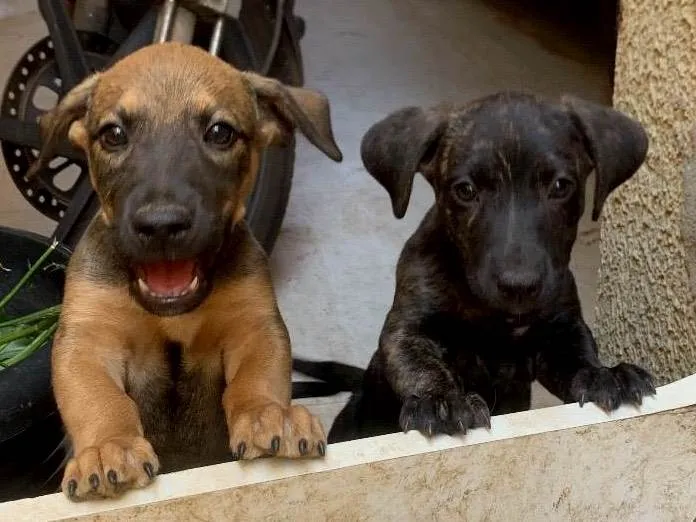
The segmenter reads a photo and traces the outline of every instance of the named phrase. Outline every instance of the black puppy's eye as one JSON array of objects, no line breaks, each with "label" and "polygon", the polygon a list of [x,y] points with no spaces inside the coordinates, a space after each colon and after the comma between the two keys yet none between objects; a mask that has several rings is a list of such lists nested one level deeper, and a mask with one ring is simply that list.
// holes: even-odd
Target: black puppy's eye
[{"label": "black puppy's eye", "polygon": [[128,138],[125,130],[120,126],[116,124],[108,124],[100,131],[99,136],[100,142],[105,149],[112,150],[124,147],[128,142]]},{"label": "black puppy's eye", "polygon": [[574,188],[574,183],[572,180],[565,178],[557,178],[552,184],[549,193],[549,197],[552,199],[564,199],[570,195]]},{"label": "black puppy's eye", "polygon": [[466,204],[475,201],[477,197],[477,192],[473,184],[469,182],[462,182],[455,185],[454,190],[454,195],[458,202]]},{"label": "black puppy's eye", "polygon": [[205,133],[204,138],[205,142],[211,145],[221,148],[225,148],[229,147],[237,141],[237,135],[234,129],[229,125],[222,122],[218,122],[209,127]]}]

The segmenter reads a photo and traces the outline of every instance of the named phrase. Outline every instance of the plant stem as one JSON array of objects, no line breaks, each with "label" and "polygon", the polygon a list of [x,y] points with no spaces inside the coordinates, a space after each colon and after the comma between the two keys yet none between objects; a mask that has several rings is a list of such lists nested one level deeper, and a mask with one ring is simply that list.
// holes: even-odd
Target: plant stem
[{"label": "plant stem", "polygon": [[43,309],[33,313],[11,319],[0,323],[0,330],[1,330],[7,327],[11,327],[27,323],[31,323],[42,319],[55,317],[60,315],[61,305],[56,305],[51,307]]},{"label": "plant stem", "polygon": [[0,301],[0,310],[3,310],[8,303],[26,283],[55,249],[58,245],[58,242],[54,240],[51,244],[37,261],[31,265],[29,269],[18,282]]},{"label": "plant stem", "polygon": [[24,350],[1,364],[6,368],[18,363],[25,359],[40,347],[54,334],[58,327],[58,323],[56,322],[35,338]]},{"label": "plant stem", "polygon": [[45,330],[52,325],[55,321],[51,320],[52,321],[44,321],[34,325],[18,328],[4,335],[0,336],[0,354],[9,343],[16,340],[25,338],[37,333],[39,333]]}]

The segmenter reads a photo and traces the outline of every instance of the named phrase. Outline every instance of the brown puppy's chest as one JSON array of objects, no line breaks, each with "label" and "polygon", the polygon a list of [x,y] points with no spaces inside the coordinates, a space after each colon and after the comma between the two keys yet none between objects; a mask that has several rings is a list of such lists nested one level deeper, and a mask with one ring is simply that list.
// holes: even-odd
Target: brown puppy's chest
[{"label": "brown puppy's chest", "polygon": [[221,400],[225,385],[222,367],[222,355],[212,353],[202,361],[199,356],[194,360],[185,346],[178,342],[166,341],[156,350],[149,350],[147,359],[127,364],[125,374],[125,391],[136,403],[141,417],[146,438],[150,440],[159,456],[165,470],[169,472],[196,466],[215,464],[230,459],[231,455],[228,448],[228,432]]}]

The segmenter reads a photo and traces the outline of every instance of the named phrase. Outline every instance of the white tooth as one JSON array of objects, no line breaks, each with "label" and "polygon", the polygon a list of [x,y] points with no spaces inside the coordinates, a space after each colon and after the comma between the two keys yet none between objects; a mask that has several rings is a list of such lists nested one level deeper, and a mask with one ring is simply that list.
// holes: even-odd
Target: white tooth
[{"label": "white tooth", "polygon": [[138,284],[141,291],[142,292],[147,294],[151,294],[152,293],[148,286],[147,285],[142,279],[138,279]]},{"label": "white tooth", "polygon": [[[172,297],[180,297],[192,292],[198,289],[200,282],[198,276],[195,276],[191,282],[188,287],[179,293],[171,296]],[[148,286],[144,280],[139,278],[138,281],[138,285],[141,292],[150,296],[155,297],[160,297],[157,293],[153,292]]]}]

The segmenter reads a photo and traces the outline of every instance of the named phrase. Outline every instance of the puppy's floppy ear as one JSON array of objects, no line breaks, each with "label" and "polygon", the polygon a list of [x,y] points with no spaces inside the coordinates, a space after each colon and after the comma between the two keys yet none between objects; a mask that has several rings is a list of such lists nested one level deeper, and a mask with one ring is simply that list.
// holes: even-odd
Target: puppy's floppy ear
[{"label": "puppy's floppy ear", "polygon": [[87,111],[93,90],[99,78],[99,73],[94,73],[86,78],[66,94],[53,109],[43,114],[40,119],[40,127],[42,139],[42,145],[39,155],[29,170],[27,177],[34,176],[38,171],[46,166],[53,158],[61,141],[67,138],[71,127],[74,122],[84,117]]},{"label": "puppy's floppy ear", "polygon": [[287,86],[276,80],[248,72],[243,72],[244,77],[249,83],[257,98],[262,120],[262,132],[266,139],[267,144],[282,143],[297,127],[309,141],[330,158],[337,162],[342,161],[342,153],[335,141],[331,124],[329,100],[321,93],[310,89]]},{"label": "puppy's floppy ear", "polygon": [[584,134],[587,151],[594,164],[596,180],[592,217],[594,221],[598,219],[605,201],[613,190],[633,176],[645,160],[649,144],[647,133],[639,122],[616,110],[566,95],[562,101],[573,117],[576,124]]},{"label": "puppy's floppy ear", "polygon": [[[394,112],[372,126],[363,137],[361,143],[361,158],[366,169],[389,193],[394,214],[399,219],[404,216],[410,199],[414,176],[434,154],[446,127],[449,113],[442,107],[427,110],[417,107],[407,107]],[[431,185],[434,180],[427,178]]]}]

